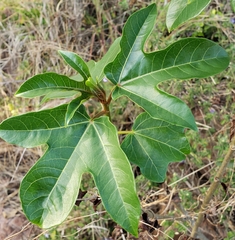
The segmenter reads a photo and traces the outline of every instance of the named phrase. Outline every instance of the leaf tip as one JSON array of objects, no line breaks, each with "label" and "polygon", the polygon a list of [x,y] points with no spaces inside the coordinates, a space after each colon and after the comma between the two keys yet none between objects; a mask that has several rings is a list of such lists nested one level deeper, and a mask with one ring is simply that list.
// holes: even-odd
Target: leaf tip
[{"label": "leaf tip", "polygon": [[63,55],[64,50],[63,52],[63,50],[58,50],[58,53],[61,55]]},{"label": "leaf tip", "polygon": [[63,57],[63,51],[62,50],[58,50],[58,54],[62,57]]},{"label": "leaf tip", "polygon": [[190,129],[196,132],[198,132],[198,128],[196,122],[195,121],[191,123]]}]

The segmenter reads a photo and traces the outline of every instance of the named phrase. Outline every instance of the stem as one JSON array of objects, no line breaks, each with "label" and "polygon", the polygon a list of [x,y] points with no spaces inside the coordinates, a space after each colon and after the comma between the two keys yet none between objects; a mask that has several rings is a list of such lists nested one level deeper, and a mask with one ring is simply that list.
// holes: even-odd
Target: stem
[{"label": "stem", "polygon": [[102,110],[103,111],[98,112],[93,118],[92,116],[92,120],[96,118],[100,117],[104,115],[108,115],[107,114],[106,112]]},{"label": "stem", "polygon": [[207,192],[203,202],[201,206],[197,220],[194,226],[193,227],[192,232],[190,237],[193,238],[195,238],[198,229],[203,219],[203,215],[209,203],[213,196],[213,195],[218,187],[220,182],[221,177],[222,178],[226,168],[230,160],[234,150],[235,150],[235,135],[231,140],[230,146],[228,151],[224,158],[222,163],[217,173],[214,178],[214,180],[210,186]]},{"label": "stem", "polygon": [[107,103],[102,103],[103,111],[101,112],[104,112],[106,116],[108,116],[111,121],[111,117],[109,108],[109,104]]},{"label": "stem", "polygon": [[116,87],[115,85],[111,90],[107,100],[107,102],[106,100],[107,104],[111,104],[110,103],[112,99],[112,94],[114,90]]},{"label": "stem", "polygon": [[118,135],[123,135],[130,134],[134,133],[134,131],[122,130],[124,131],[118,131]]}]

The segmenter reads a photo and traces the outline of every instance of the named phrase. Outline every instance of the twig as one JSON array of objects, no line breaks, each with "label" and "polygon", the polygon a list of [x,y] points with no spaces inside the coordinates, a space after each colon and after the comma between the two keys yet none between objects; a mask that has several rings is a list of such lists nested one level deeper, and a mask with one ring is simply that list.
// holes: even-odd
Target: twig
[{"label": "twig", "polygon": [[235,136],[233,136],[233,137],[231,140],[230,146],[228,151],[224,158],[222,163],[217,173],[214,178],[214,180],[210,186],[207,192],[203,202],[201,206],[197,220],[194,226],[193,227],[192,232],[190,237],[193,238],[195,238],[198,229],[203,219],[203,215],[209,203],[212,198],[214,193],[218,187],[221,179],[228,164],[235,149]]},{"label": "twig", "polygon": [[[173,186],[178,183],[182,181],[190,176],[195,174],[196,173],[209,166],[215,164],[214,162],[211,162],[206,165],[188,174],[174,182],[170,184],[169,183],[169,187]],[[152,197],[157,195],[164,191],[165,190],[161,189],[157,191],[150,195],[149,197]],[[118,134],[122,134],[120,132],[122,131],[119,131]]]},{"label": "twig", "polygon": [[10,181],[11,182],[12,182],[14,178],[16,173],[18,170],[20,164],[23,159],[24,155],[26,151],[26,148],[24,148],[24,149],[19,160],[15,170]]},{"label": "twig", "polygon": [[13,238],[23,232],[30,227],[31,223],[30,222],[28,223],[24,226],[22,228],[20,231],[4,239],[5,240],[9,240]]}]

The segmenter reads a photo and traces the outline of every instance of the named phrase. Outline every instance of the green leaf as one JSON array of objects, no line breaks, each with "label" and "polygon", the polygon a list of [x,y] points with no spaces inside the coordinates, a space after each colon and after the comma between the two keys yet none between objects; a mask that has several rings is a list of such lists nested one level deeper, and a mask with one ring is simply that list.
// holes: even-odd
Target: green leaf
[{"label": "green leaf", "polygon": [[[120,39],[122,38],[118,37],[113,43],[106,54],[103,57],[100,61],[96,62],[92,60],[87,63],[87,67],[89,68],[90,73],[90,77],[87,77],[85,82],[87,87],[89,87],[90,90],[94,90],[97,86],[104,78],[105,77],[104,73],[104,69],[107,64],[114,60],[114,59],[120,50]],[[72,76],[71,79],[78,81],[82,81],[81,76],[79,73],[78,75]]]},{"label": "green leaf", "polygon": [[29,171],[22,181],[20,189],[20,196],[23,209],[28,219],[35,224],[43,228],[50,228],[64,221],[73,207],[76,200],[83,172],[89,172],[92,174],[102,200],[104,206],[113,219],[127,231],[136,236],[138,228],[138,222],[140,214],[140,204],[137,196],[133,174],[130,164],[126,156],[120,147],[115,126],[111,124],[107,117],[102,117],[93,121],[89,119],[83,106],[78,109],[70,121],[69,125],[64,126],[64,121],[67,110],[67,105],[62,105],[56,108],[37,112],[32,112],[5,120],[0,126],[0,137],[9,142],[15,144],[25,147],[32,147],[44,144],[48,145],[45,153]]},{"label": "green leaf", "polygon": [[116,39],[111,46],[108,51],[103,57],[100,61],[92,65],[91,65],[90,69],[92,78],[94,80],[98,83],[102,81],[105,75],[104,74],[104,69],[107,64],[114,60],[120,50],[120,42],[121,38],[120,37]]},{"label": "green leaf", "polygon": [[234,14],[235,12],[235,0],[231,0],[231,7]]},{"label": "green leaf", "polygon": [[169,123],[151,118],[148,113],[143,113],[137,117],[132,129],[133,133],[126,136],[121,146],[130,161],[135,164],[139,166],[143,175],[150,180],[156,182],[163,182],[165,179],[168,164],[171,162],[180,161],[185,159],[185,154],[187,154],[191,151],[187,140],[184,133],[184,128],[169,124]]},{"label": "green leaf", "polygon": [[74,69],[81,74],[84,80],[86,80],[91,76],[89,70],[88,66],[86,64],[83,59],[76,54],[72,52],[68,51],[63,51],[62,50],[58,51],[61,56],[62,56],[66,63],[67,63]]},{"label": "green leaf", "polygon": [[42,73],[44,74],[39,74],[34,76],[26,81],[26,82],[22,84],[16,93],[16,96],[25,97],[25,98],[29,98],[46,95],[51,93],[52,92],[58,91],[59,94],[63,90],[69,90],[81,92],[89,92],[89,88],[86,86],[84,82],[79,82],[72,79],[64,75],[62,75],[55,73]]},{"label": "green leaf", "polygon": [[122,87],[117,87],[113,93],[113,99],[116,99],[124,95],[128,97],[133,101],[143,108],[154,118],[163,120],[176,125],[190,128],[197,131],[197,127],[194,118],[191,111],[185,103],[179,99],[173,96],[162,91],[153,85],[147,84],[144,87],[142,82],[139,83],[128,88],[128,86]]},{"label": "green leaf", "polygon": [[[81,75],[80,73],[78,74],[77,74],[73,76],[70,77],[70,79],[81,82],[85,80],[84,79]],[[96,62],[93,60],[89,60],[91,61],[87,62],[87,66],[90,70],[89,71],[93,69],[95,66]]]},{"label": "green leaf", "polygon": [[68,104],[67,111],[65,117],[65,125],[68,125],[70,121],[73,117],[78,108],[91,96],[90,94],[83,92],[82,91],[81,96],[80,96],[76,98],[69,102],[71,103]]},{"label": "green leaf", "polygon": [[113,99],[116,99],[124,94],[147,111],[153,118],[157,118],[183,127],[187,127],[195,130],[197,129],[194,118],[190,110],[184,102],[160,90],[157,85],[165,80],[178,79],[203,78],[220,72],[226,68],[230,62],[227,54],[223,48],[213,42],[206,39],[189,38],[177,41],[164,50],[148,53],[143,52],[145,43],[154,26],[156,15],[156,5],[152,4],[146,8],[142,9],[131,16],[124,27],[123,34],[120,44],[121,50],[113,62],[107,65],[105,69],[105,73],[108,79],[112,81],[117,86],[113,94]]},{"label": "green leaf", "polygon": [[170,31],[178,27],[178,26],[195,17],[201,13],[211,1],[209,0],[171,0],[167,13],[166,20],[166,24],[169,31]]},{"label": "green leaf", "polygon": [[78,91],[68,90],[64,89],[60,90],[57,89],[56,91],[52,91],[46,94],[41,101],[41,104],[47,101],[52,99],[63,98],[68,98],[73,97],[79,94]]}]

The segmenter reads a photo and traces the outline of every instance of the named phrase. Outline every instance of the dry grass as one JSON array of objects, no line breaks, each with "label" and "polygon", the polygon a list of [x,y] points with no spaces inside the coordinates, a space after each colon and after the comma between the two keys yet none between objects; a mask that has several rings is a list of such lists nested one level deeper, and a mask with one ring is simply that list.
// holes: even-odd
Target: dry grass
[{"label": "dry grass", "polygon": [[[64,49],[76,52],[86,60],[99,59],[107,50],[110,44],[116,37],[120,36],[122,27],[130,13],[150,3],[152,1],[130,1],[126,9],[124,0],[121,8],[119,1],[83,0],[78,1],[38,0],[31,2],[25,0],[17,1],[2,0],[0,7],[0,89],[1,103],[0,120],[22,113],[41,108],[39,100],[17,99],[13,96],[16,90],[22,82],[33,75],[47,71],[52,71],[68,75],[72,73],[70,69],[62,63],[57,50]],[[199,133],[189,133],[189,137],[192,147],[192,152],[184,162],[170,164],[166,183],[162,185],[151,183],[141,176],[136,179],[142,205],[148,216],[148,221],[142,218],[142,231],[139,239],[177,239],[177,235],[183,238],[184,234],[191,231],[191,224],[195,219],[198,208],[209,185],[212,177],[215,173],[228,146],[229,122],[234,113],[235,85],[234,81],[235,67],[233,61],[228,70],[215,78],[198,81],[183,82],[178,84],[172,82],[167,85],[163,86],[167,91],[184,99],[190,106],[199,125]],[[22,178],[28,170],[42,154],[42,150],[38,148],[32,149],[23,149],[1,141],[0,156],[0,239],[43,239],[47,236],[51,239],[104,239],[111,235],[111,230],[115,225],[103,211],[102,205],[98,205],[98,212],[94,213],[91,202],[96,196],[95,188],[91,188],[81,204],[62,225],[47,232],[39,229],[28,222],[22,214],[18,194],[19,185]],[[206,217],[201,228],[209,239],[224,239],[228,233],[235,229],[235,221],[231,221],[235,206],[234,161],[232,161],[213,200],[205,213]],[[228,3],[223,5],[223,1],[213,1],[207,12],[203,16],[205,30],[215,25],[216,29],[210,37],[217,41],[227,49],[231,57],[234,58],[234,26],[229,23],[232,14]],[[190,36],[202,30],[200,18],[190,22],[191,31],[183,27],[169,35],[166,34],[163,22],[164,12],[160,12],[157,30],[148,42],[148,49],[154,49],[157,41],[159,49],[163,47],[169,42],[186,34]],[[128,103],[128,107],[121,107],[125,114],[125,124],[119,124],[119,128],[130,127],[137,113],[133,108],[132,104]],[[135,239],[120,231],[118,227],[114,230],[112,239]],[[223,9],[221,18],[209,15],[213,9]],[[156,218],[162,227],[153,231],[147,225],[153,225]],[[159,6],[165,4],[166,1],[159,1]],[[117,112],[117,126],[120,119]],[[19,233],[14,237],[10,237],[14,233]],[[90,178],[86,179],[92,184]],[[161,36],[162,40],[156,41]]]}]

